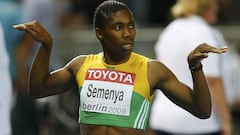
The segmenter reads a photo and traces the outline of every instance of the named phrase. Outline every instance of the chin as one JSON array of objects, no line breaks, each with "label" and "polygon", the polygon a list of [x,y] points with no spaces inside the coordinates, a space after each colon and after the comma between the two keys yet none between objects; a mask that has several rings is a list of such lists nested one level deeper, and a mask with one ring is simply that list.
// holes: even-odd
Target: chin
[{"label": "chin", "polygon": [[130,53],[134,50],[132,49],[128,49],[126,50],[125,48],[124,53]]}]

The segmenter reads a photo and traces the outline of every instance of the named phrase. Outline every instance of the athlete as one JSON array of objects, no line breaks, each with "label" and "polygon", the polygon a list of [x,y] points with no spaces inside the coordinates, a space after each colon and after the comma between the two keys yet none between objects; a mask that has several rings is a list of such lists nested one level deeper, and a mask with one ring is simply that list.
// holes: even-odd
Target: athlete
[{"label": "athlete", "polygon": [[49,72],[49,59],[51,52],[53,42],[51,36],[48,32],[38,21],[34,21],[12,26],[16,29],[24,31],[28,33],[37,41],[41,43],[40,47],[31,67],[29,79],[29,93],[32,97],[39,98],[63,93],[69,90],[77,88],[80,94],[79,121],[82,135],[139,135],[143,134],[147,126],[152,103],[153,93],[155,89],[161,89],[165,95],[175,103],[197,117],[203,119],[209,118],[211,113],[211,101],[208,86],[202,68],[201,60],[208,57],[208,53],[223,53],[227,51],[227,48],[215,48],[203,43],[193,50],[186,59],[189,65],[193,80],[193,90],[185,84],[181,83],[171,71],[160,61],[154,60],[133,52],[134,41],[136,32],[134,22],[134,18],[129,8],[123,3],[113,0],[108,0],[99,5],[96,10],[94,16],[94,26],[97,39],[100,41],[103,51],[97,54],[81,55],[74,58],[67,64],[63,67],[53,72]]}]

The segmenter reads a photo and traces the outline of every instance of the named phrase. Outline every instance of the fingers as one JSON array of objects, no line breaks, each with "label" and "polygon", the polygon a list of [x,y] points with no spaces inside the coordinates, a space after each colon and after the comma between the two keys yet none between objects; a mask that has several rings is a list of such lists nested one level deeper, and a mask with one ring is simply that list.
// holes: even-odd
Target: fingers
[{"label": "fingers", "polygon": [[17,25],[13,25],[13,28],[16,29],[21,30],[25,30],[26,29],[26,25],[24,24],[19,24]]},{"label": "fingers", "polygon": [[30,22],[14,25],[13,24],[13,28],[18,30],[27,31],[29,29],[34,26],[39,25],[39,23],[35,20]]},{"label": "fingers", "polygon": [[224,47],[220,48],[216,48],[212,49],[212,51],[210,52],[215,53],[223,53],[227,52],[228,48],[227,47]]},{"label": "fingers", "polygon": [[48,46],[52,45],[52,38],[48,31],[37,21],[35,20],[33,21],[21,24],[15,25],[13,25],[14,30],[15,29],[24,31],[31,35],[36,41],[40,42],[45,45],[50,45]]},{"label": "fingers", "polygon": [[200,62],[204,59],[208,57],[209,53],[217,53],[219,54],[227,52],[228,48],[227,47],[217,48],[211,46],[205,43],[201,44],[190,53],[188,57],[188,62],[192,65],[196,64],[196,63]]},{"label": "fingers", "polygon": [[200,45],[196,48],[197,53],[198,52],[203,53],[223,53],[227,52],[228,48],[227,47],[217,48],[211,46],[205,43],[204,43]]}]

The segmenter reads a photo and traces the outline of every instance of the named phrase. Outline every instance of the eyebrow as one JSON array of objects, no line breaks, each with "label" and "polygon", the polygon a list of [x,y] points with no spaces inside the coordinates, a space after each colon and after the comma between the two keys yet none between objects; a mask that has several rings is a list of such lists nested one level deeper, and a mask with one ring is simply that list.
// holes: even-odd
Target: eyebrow
[{"label": "eyebrow", "polygon": [[[122,21],[118,21],[114,23],[113,24],[113,25],[122,24],[126,24]],[[135,22],[133,20],[127,23],[128,24],[135,24]]]}]

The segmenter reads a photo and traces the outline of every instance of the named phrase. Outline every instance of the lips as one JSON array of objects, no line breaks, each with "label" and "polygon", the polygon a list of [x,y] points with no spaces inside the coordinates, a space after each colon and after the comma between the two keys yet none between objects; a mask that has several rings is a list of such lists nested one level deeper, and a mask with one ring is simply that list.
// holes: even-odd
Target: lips
[{"label": "lips", "polygon": [[125,44],[122,46],[124,50],[132,50],[133,48],[133,44],[132,43],[129,43]]}]

